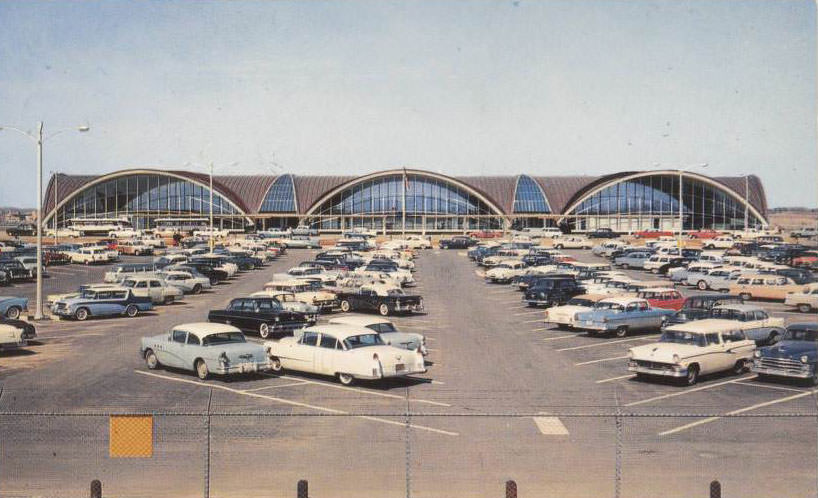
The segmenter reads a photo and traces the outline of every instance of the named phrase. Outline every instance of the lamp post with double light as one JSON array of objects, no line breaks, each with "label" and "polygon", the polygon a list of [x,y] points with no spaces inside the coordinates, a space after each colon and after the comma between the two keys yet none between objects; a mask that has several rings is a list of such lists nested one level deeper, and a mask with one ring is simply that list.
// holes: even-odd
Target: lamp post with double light
[{"label": "lamp post with double light", "polygon": [[86,132],[90,130],[89,126],[85,125],[61,129],[47,136],[43,135],[44,124],[42,121],[37,123],[36,133],[27,132],[15,127],[10,126],[0,125],[0,131],[8,130],[16,132],[27,137],[33,141],[36,146],[37,164],[37,203],[36,208],[37,230],[36,234],[37,244],[36,305],[34,319],[38,320],[43,319],[42,306],[42,232],[44,227],[42,215],[42,183],[43,161],[43,143],[48,140],[66,131],[71,131]]}]

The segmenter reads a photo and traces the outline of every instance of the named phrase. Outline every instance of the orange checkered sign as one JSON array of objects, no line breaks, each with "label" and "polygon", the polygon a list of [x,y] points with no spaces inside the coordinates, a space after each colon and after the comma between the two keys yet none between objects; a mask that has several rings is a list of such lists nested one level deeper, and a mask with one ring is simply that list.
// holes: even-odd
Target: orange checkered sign
[{"label": "orange checkered sign", "polygon": [[109,420],[109,457],[114,458],[152,458],[153,444],[153,417],[149,415],[112,415]]}]

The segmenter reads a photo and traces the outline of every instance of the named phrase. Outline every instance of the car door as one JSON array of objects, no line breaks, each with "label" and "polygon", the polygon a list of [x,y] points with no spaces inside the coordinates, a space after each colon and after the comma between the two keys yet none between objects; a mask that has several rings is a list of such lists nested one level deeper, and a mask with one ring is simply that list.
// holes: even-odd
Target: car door
[{"label": "car door", "polygon": [[305,331],[301,336],[297,342],[291,344],[290,350],[286,352],[286,357],[281,358],[282,365],[286,368],[307,372],[316,372],[315,367],[315,355],[318,347],[319,333],[312,331]]},{"label": "car door", "polygon": [[754,341],[748,338],[742,330],[734,330],[720,333],[724,347],[724,357],[723,361],[724,369],[732,368],[739,360],[748,360],[756,346]]},{"label": "car door", "polygon": [[[164,354],[159,356],[160,362],[167,366],[178,368],[184,368],[191,369],[192,366],[186,364],[186,340],[187,332],[180,330],[173,330],[170,335],[170,339],[164,349]],[[162,358],[164,355],[164,361]]]},{"label": "car door", "polygon": [[149,290],[149,294],[153,302],[159,303],[163,301],[164,297],[163,289],[161,283],[157,280],[148,280]]},{"label": "car door", "polygon": [[321,333],[314,355],[315,361],[315,372],[326,375],[334,375],[341,359],[338,355],[344,352],[339,349],[339,345],[337,339],[333,336]]}]

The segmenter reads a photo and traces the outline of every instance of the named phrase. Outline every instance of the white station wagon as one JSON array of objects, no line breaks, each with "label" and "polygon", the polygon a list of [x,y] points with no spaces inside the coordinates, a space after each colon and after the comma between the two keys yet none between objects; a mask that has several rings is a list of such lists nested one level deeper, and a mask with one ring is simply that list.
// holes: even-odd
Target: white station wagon
[{"label": "white station wagon", "polygon": [[731,370],[737,374],[741,373],[749,366],[756,348],[755,341],[747,338],[736,321],[719,319],[705,319],[671,326],[666,328],[657,343],[631,348],[628,353],[628,369],[639,377],[666,377],[682,379],[689,385],[695,384],[700,375]]},{"label": "white station wagon", "polygon": [[354,383],[356,379],[382,379],[392,377],[401,377],[413,374],[426,372],[425,362],[422,354],[418,351],[411,351],[387,345],[378,333],[364,327],[344,325],[323,325],[295,331],[294,337],[284,337],[277,341],[266,341],[264,345],[271,362],[272,370],[277,373],[285,369],[337,377],[342,384],[347,385]]}]

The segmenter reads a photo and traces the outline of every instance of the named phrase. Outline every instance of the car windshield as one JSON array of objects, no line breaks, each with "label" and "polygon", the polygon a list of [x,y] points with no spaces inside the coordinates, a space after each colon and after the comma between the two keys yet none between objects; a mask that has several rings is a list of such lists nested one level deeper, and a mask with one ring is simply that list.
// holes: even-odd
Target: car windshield
[{"label": "car windshield", "polygon": [[711,310],[711,316],[714,318],[734,320],[744,320],[744,313],[740,311],[734,309],[724,308],[715,308]]},{"label": "car windshield", "polygon": [[593,307],[595,303],[592,300],[584,298],[574,298],[570,300],[569,299],[568,305],[579,306]]},{"label": "car windshield", "polygon": [[659,342],[683,344],[698,346],[702,347],[706,345],[705,336],[701,334],[696,334],[688,332],[674,331],[665,331],[660,338]]},{"label": "car windshield", "polygon": [[801,341],[814,342],[818,342],[818,330],[798,329],[791,329],[786,332],[784,336],[784,340]]},{"label": "car windshield", "polygon": [[213,345],[218,345],[232,343],[242,343],[246,342],[245,336],[240,332],[226,332],[224,333],[211,334],[205,337],[202,342],[202,345],[206,346]]},{"label": "car windshield", "polygon": [[81,293],[81,297],[84,299],[94,299],[96,295],[96,291],[92,291],[86,290]]},{"label": "car windshield", "polygon": [[122,285],[125,287],[133,288],[135,286],[136,282],[131,280],[126,280],[122,282]]},{"label": "car windshield", "polygon": [[383,345],[384,343],[378,334],[363,334],[361,335],[351,336],[343,341],[347,349],[353,349],[372,346]]},{"label": "car windshield", "polygon": [[608,310],[621,311],[624,309],[622,305],[618,303],[612,302],[597,302],[594,307],[597,310]]}]

